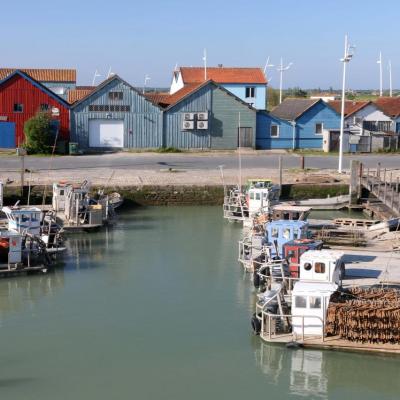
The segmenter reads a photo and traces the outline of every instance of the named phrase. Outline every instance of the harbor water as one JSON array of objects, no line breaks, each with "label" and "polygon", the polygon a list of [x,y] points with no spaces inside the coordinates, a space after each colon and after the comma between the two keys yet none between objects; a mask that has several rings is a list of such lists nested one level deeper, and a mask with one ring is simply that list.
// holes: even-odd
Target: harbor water
[{"label": "harbor water", "polygon": [[121,215],[116,226],[94,233],[71,236],[68,241],[69,252],[53,274],[0,280],[0,328],[1,346],[0,369],[0,391],[2,399],[13,400],[38,399],[42,400],[179,399],[298,399],[398,399],[400,391],[400,357],[302,349],[296,350],[274,345],[262,344],[260,339],[252,335],[250,324],[255,298],[250,276],[244,274],[237,262],[237,242],[241,233],[241,226],[224,221],[220,207],[156,207],[136,210]]}]

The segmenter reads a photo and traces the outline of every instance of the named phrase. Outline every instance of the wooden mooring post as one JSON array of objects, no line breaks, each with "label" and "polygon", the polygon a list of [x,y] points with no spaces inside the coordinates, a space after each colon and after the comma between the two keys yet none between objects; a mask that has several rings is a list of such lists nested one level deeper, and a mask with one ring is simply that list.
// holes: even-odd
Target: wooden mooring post
[{"label": "wooden mooring post", "polygon": [[350,205],[354,205],[357,204],[360,197],[361,191],[361,182],[362,164],[357,160],[351,160],[350,175],[349,196],[350,194]]}]

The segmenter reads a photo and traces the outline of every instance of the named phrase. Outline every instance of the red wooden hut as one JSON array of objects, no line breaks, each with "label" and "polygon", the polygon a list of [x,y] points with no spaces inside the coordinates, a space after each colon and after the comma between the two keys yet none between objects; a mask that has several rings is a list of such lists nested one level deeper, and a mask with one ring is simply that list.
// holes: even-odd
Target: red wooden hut
[{"label": "red wooden hut", "polygon": [[53,120],[54,131],[59,140],[69,140],[69,104],[63,99],[39,82],[20,70],[17,70],[0,82],[0,148],[10,148],[17,147],[23,143],[25,139],[24,128],[24,123],[39,112],[48,112]]}]

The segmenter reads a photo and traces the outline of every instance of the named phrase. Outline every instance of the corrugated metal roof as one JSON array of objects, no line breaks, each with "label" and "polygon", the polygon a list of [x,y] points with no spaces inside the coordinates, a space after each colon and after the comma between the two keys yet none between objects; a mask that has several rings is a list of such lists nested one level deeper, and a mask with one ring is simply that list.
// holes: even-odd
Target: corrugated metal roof
[{"label": "corrugated metal roof", "polygon": [[283,99],[282,103],[277,106],[271,111],[271,115],[275,116],[275,117],[287,120],[292,121],[296,120],[298,118],[311,107],[322,100],[318,99],[310,99],[292,98],[288,98],[284,100]]},{"label": "corrugated metal roof", "polygon": [[[345,117],[349,117],[349,116],[365,107],[367,105],[373,103],[370,101],[345,101],[345,108],[344,113]],[[328,103],[337,113],[341,113],[341,100],[337,100],[333,101],[329,101]]]},{"label": "corrugated metal roof", "polygon": [[95,88],[96,87],[93,87],[89,89],[77,89],[68,91],[67,101],[71,104],[72,104],[82,99],[91,93]]},{"label": "corrugated metal roof", "polygon": [[388,116],[396,118],[400,115],[400,97],[381,97],[374,101],[374,102],[382,112],[386,114]]},{"label": "corrugated metal roof", "polygon": [[[206,71],[207,73],[207,80],[212,80],[217,83],[235,83],[258,84],[266,84],[267,81],[261,68],[248,68],[226,67],[208,67]],[[205,81],[204,71],[204,67],[180,67],[180,71],[182,75],[183,82],[186,84],[191,83],[200,83]]]},{"label": "corrugated metal roof", "polygon": [[19,70],[25,73],[30,76],[34,79],[40,82],[76,82],[76,69],[34,69],[12,68],[0,68],[0,80],[3,80],[17,70]]}]

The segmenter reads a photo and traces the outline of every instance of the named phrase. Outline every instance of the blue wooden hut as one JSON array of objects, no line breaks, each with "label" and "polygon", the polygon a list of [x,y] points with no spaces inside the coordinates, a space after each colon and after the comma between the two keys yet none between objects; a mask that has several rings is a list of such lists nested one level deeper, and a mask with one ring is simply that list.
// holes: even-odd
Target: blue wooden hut
[{"label": "blue wooden hut", "polygon": [[257,112],[257,137],[256,144],[258,149],[322,149],[323,136],[323,132],[327,130],[337,130],[340,126],[340,115],[330,106],[321,99],[310,99],[290,98],[284,100],[281,104],[274,108],[270,113],[262,111]]}]

